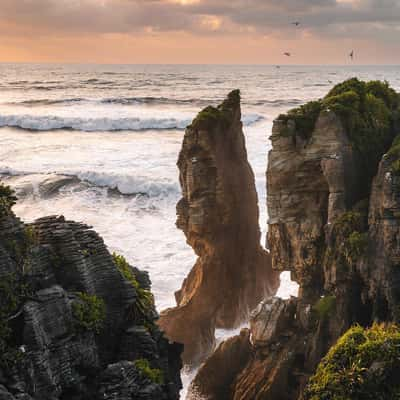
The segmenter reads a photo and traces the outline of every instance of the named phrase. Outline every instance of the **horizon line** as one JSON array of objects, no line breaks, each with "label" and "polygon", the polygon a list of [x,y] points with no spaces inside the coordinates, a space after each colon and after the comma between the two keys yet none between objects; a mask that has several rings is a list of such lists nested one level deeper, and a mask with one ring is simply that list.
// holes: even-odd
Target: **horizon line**
[{"label": "horizon line", "polygon": [[357,63],[347,64],[341,64],[337,63],[327,64],[321,64],[315,63],[307,64],[263,63],[147,63],[143,62],[133,63],[114,63],[67,61],[64,62],[60,61],[0,61],[0,65],[18,64],[22,65],[26,64],[49,65],[97,65],[132,66],[270,66],[274,67],[278,66],[283,67],[324,67],[322,66],[331,67],[372,67],[387,66],[400,67],[400,63],[389,64],[381,63],[373,64],[365,63],[355,64]]}]

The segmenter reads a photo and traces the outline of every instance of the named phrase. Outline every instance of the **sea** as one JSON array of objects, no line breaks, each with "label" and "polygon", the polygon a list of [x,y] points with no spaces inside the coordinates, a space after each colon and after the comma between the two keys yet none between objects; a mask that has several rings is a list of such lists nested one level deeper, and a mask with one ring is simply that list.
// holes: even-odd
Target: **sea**
[{"label": "sea", "polygon": [[[39,217],[55,214],[90,225],[103,237],[109,249],[125,256],[130,263],[149,272],[158,309],[162,310],[175,305],[174,294],[195,262],[194,252],[186,243],[184,234],[175,227],[176,214],[175,207],[181,195],[176,164],[185,128],[202,108],[220,103],[231,90],[240,88],[242,99],[242,118],[249,160],[254,171],[259,200],[262,241],[264,246],[268,218],[266,206],[266,168],[273,120],[280,114],[311,100],[323,97],[333,85],[348,78],[386,80],[400,92],[400,66],[363,66],[187,65],[106,65],[46,64],[0,64],[0,179],[16,190],[19,200],[13,211],[27,223]],[[278,296],[287,297],[297,294],[297,285],[291,281],[288,273],[282,273]],[[42,189],[48,182],[56,182],[66,177],[68,182],[55,194]],[[217,339],[222,340],[236,332],[217,331]],[[191,376],[184,375],[185,389]]]}]

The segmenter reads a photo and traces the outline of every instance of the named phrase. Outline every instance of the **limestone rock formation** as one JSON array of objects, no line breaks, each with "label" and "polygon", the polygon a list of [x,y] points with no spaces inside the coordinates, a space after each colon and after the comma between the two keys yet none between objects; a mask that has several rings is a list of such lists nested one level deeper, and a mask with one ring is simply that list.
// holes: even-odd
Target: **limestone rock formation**
[{"label": "limestone rock formation", "polygon": [[198,256],[198,260],[182,286],[181,290],[176,293],[177,307],[163,312],[160,321],[160,325],[170,338],[185,344],[184,361],[194,365],[210,352],[214,345],[214,328],[233,328],[248,318],[249,314],[262,298],[275,293],[278,285],[278,274],[272,271],[270,257],[260,244],[258,201],[252,170],[248,162],[241,120],[240,97],[239,91],[233,91],[218,108],[208,107],[200,113],[186,131],[178,162],[183,197],[177,205],[177,225],[185,234],[188,244],[192,246]]},{"label": "limestone rock formation", "polygon": [[155,323],[157,316],[151,296],[149,279],[146,273],[133,269],[120,257],[113,257],[108,251],[102,239],[87,226],[55,216],[40,219],[28,226],[16,218],[10,209],[15,200],[8,187],[0,185],[0,399],[50,400],[65,399],[116,399],[171,400],[179,398],[181,361],[180,356],[182,349],[180,345],[168,343]]},{"label": "limestone rock formation", "polygon": [[[336,86],[323,100],[310,103],[279,117],[274,123],[268,170],[268,194],[269,226],[268,239],[274,269],[291,270],[292,278],[300,284],[299,298],[286,300],[269,299],[262,303],[253,315],[251,323],[251,347],[247,362],[239,371],[235,370],[231,378],[220,391],[224,391],[226,399],[243,400],[314,400],[313,391],[305,389],[318,364],[338,338],[354,324],[370,327],[374,322],[399,322],[400,290],[399,260],[400,252],[400,139],[393,140],[399,131],[400,96],[384,83],[367,82],[352,79]],[[195,379],[200,395],[216,400],[214,388],[202,385],[199,374]],[[375,392],[371,398],[386,398],[382,392]],[[337,398],[329,391],[323,393],[326,399]],[[223,351],[229,356],[231,349],[227,343]],[[201,369],[206,369],[212,361],[211,357]]]}]

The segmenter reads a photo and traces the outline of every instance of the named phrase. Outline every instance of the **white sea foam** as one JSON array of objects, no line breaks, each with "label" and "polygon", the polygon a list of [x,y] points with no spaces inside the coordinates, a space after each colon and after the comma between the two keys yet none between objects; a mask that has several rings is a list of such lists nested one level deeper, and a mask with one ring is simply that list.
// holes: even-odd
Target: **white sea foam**
[{"label": "white sea foam", "polygon": [[[156,130],[168,130],[172,129],[181,130],[185,129],[191,122],[191,118],[185,118],[181,119],[175,118],[139,118],[135,117],[115,118],[87,118],[63,117],[47,115],[32,115],[26,114],[24,115],[0,115],[0,127],[12,127],[29,130],[40,131],[48,131],[64,129],[69,129],[89,132],[108,131],[133,131]],[[243,117],[243,123],[247,126],[251,125],[263,119],[262,115],[250,114]]]},{"label": "white sea foam", "polygon": [[79,130],[88,132],[105,131],[115,131],[130,130],[134,131],[151,130],[184,129],[192,121],[189,119],[163,118],[124,118],[85,118],[61,117],[48,115],[44,116],[30,115],[4,115],[0,116],[0,127],[13,127],[30,130],[43,131],[47,131],[65,129]]},{"label": "white sea foam", "polygon": [[180,190],[178,184],[167,179],[136,176],[113,173],[102,173],[90,171],[77,173],[77,176],[81,179],[89,182],[97,186],[107,187],[113,189],[117,189],[122,194],[130,195],[139,194],[146,195],[150,197],[167,197],[171,195],[177,196]]}]

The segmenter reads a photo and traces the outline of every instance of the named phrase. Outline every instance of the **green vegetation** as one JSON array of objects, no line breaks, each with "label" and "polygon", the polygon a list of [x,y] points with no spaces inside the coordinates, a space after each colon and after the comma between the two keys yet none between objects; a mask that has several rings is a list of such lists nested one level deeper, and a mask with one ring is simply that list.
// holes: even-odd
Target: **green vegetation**
[{"label": "green vegetation", "polygon": [[314,305],[313,309],[316,313],[318,317],[318,319],[323,320],[327,320],[332,314],[335,310],[336,304],[336,297],[331,295],[327,295],[329,296],[325,296],[318,300],[318,302]]},{"label": "green vegetation", "polygon": [[347,239],[346,244],[346,256],[350,262],[354,262],[364,255],[367,248],[368,242],[368,233],[353,232]]},{"label": "green vegetation", "polygon": [[361,213],[356,211],[348,211],[339,217],[334,223],[333,227],[335,234],[345,237],[349,237],[354,231],[361,231],[363,228],[363,217]]},{"label": "green vegetation", "polygon": [[161,385],[165,382],[164,381],[163,371],[159,369],[155,369],[151,367],[149,361],[146,359],[138,359],[134,361],[135,367],[140,371],[143,376],[149,379],[154,383]]},{"label": "green vegetation", "polygon": [[[372,179],[376,172],[378,164],[382,156],[389,147],[393,138],[397,134],[396,130],[400,120],[400,96],[385,82],[375,81],[365,82],[352,78],[337,85],[321,100],[308,103],[283,115],[278,118],[284,121],[293,120],[298,134],[305,139],[311,138],[315,123],[321,111],[332,110],[340,118],[357,157],[357,161],[360,167],[358,171],[362,172],[360,189],[363,196],[368,194]],[[288,132],[284,130],[282,134],[284,135]]]},{"label": "green vegetation", "polygon": [[0,281],[0,367],[4,368],[8,368],[15,364],[20,359],[21,354],[13,342],[14,339],[12,330],[10,326],[10,322],[15,316],[22,305],[25,299],[30,293],[29,287],[21,280],[17,278],[14,274],[2,277]]},{"label": "green vegetation", "polygon": [[27,225],[25,228],[25,233],[26,241],[28,245],[34,245],[38,244],[39,240],[38,235],[34,227],[30,225]]},{"label": "green vegetation", "polygon": [[12,207],[16,203],[17,199],[13,190],[8,186],[6,186],[0,183],[0,217],[9,213]]},{"label": "green vegetation", "polygon": [[[311,101],[297,108],[291,110],[286,114],[282,114],[277,118],[287,123],[289,120],[293,120],[295,124],[296,131],[302,138],[306,140],[310,138],[316,122],[319,115],[322,110],[322,103],[319,101]],[[288,129],[282,133],[286,137],[289,133]]]},{"label": "green vegetation", "polygon": [[133,287],[135,288],[138,295],[138,300],[141,304],[141,308],[144,312],[149,309],[154,307],[154,298],[152,293],[148,290],[142,288],[137,280],[135,275],[130,265],[122,255],[119,255],[114,252],[112,256],[115,264],[125,279],[132,284]]},{"label": "green vegetation", "polygon": [[218,126],[220,123],[223,128],[228,127],[233,115],[232,113],[234,108],[240,103],[240,90],[234,90],[229,93],[227,97],[221,105],[217,107],[209,106],[202,110],[195,118],[190,126],[193,129],[211,129]]},{"label": "green vegetation", "polygon": [[304,400],[398,400],[400,396],[400,381],[397,376],[400,366],[400,329],[394,325],[385,326],[375,324],[369,330],[358,326],[353,327],[339,339],[319,365],[315,374],[310,380],[304,395]]},{"label": "green vegetation", "polygon": [[122,255],[119,255],[114,252],[112,255],[115,264],[120,272],[126,280],[130,282],[135,289],[139,289],[139,284],[130,265]]},{"label": "green vegetation", "polygon": [[345,213],[336,220],[333,224],[332,232],[336,241],[336,248],[344,257],[348,264],[353,264],[365,254],[368,244],[367,222],[368,210],[368,201],[360,201],[352,210]]},{"label": "green vegetation", "polygon": [[106,314],[106,310],[104,301],[96,296],[92,296],[86,293],[78,293],[78,301],[74,302],[72,306],[73,314],[76,321],[76,325],[79,330],[86,331],[91,331],[98,334],[103,327]]}]

